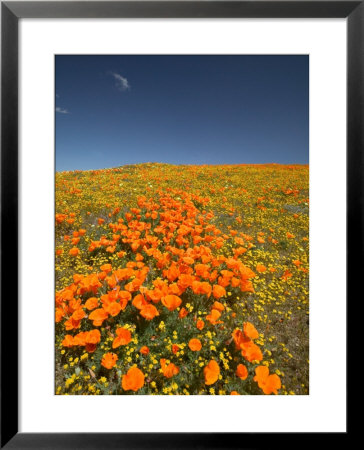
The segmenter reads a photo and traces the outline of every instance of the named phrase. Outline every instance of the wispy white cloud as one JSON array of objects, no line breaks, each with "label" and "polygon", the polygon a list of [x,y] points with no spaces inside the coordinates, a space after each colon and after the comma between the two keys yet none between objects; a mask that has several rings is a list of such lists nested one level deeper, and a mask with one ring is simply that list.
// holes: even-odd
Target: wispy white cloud
[{"label": "wispy white cloud", "polygon": [[130,89],[130,85],[126,77],[124,77],[121,75],[117,73],[113,72],[111,72],[111,74],[114,78],[115,80],[115,84],[118,89],[122,91],[128,90]]},{"label": "wispy white cloud", "polygon": [[60,107],[56,107],[56,109],[55,109],[57,113],[65,114],[69,114],[69,111],[66,109]]}]

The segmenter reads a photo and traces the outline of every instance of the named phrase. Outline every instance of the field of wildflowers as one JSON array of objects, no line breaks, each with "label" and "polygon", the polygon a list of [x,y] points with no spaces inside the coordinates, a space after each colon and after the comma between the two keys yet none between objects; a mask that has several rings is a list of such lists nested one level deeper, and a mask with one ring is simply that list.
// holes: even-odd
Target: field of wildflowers
[{"label": "field of wildflowers", "polygon": [[58,395],[99,395],[118,394],[231,395],[308,394],[309,351],[309,190],[309,166],[289,165],[176,166],[166,164],[149,163],[102,170],[63,172],[56,173],[55,262],[56,295],[55,302],[55,389]]}]

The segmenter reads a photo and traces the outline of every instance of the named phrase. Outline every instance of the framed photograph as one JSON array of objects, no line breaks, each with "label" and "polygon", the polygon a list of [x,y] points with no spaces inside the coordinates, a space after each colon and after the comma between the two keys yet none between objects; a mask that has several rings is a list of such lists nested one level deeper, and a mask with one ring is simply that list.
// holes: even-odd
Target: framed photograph
[{"label": "framed photograph", "polygon": [[21,2],[1,2],[2,69],[1,160],[1,446],[5,448],[105,448],[142,448],[146,446],[186,448],[223,448],[260,445],[265,440],[301,433],[304,440],[312,433],[335,433],[347,437],[347,301],[354,291],[362,265],[351,256],[362,246],[363,44],[363,6],[361,1],[307,1]]}]

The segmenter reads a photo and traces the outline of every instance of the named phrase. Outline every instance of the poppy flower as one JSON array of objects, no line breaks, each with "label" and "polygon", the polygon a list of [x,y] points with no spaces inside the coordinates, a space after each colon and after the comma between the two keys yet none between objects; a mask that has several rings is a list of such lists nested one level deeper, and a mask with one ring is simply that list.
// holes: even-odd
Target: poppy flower
[{"label": "poppy flower", "polygon": [[256,339],[259,337],[259,333],[258,332],[255,328],[254,325],[249,322],[245,322],[243,326],[243,328],[245,335],[251,339]]},{"label": "poppy flower", "polygon": [[66,335],[62,342],[62,346],[65,347],[71,347],[75,345],[73,336],[69,335]]},{"label": "poppy flower", "polygon": [[181,298],[175,295],[166,295],[166,296],[162,298],[162,304],[171,311],[175,310],[178,306],[179,307],[182,302]]},{"label": "poppy flower", "polygon": [[192,282],[192,289],[195,294],[205,294],[209,297],[210,297],[212,289],[211,285],[207,282],[201,282],[196,280]]},{"label": "poppy flower", "polygon": [[81,346],[85,346],[86,344],[86,337],[89,332],[81,332],[74,336],[74,345]]},{"label": "poppy flower", "polygon": [[196,323],[196,325],[197,329],[201,330],[203,329],[205,324],[203,320],[199,319],[198,319]]},{"label": "poppy flower", "polygon": [[65,314],[64,310],[61,308],[56,308],[55,315],[55,319],[56,323],[60,322],[64,316]]},{"label": "poppy flower", "polygon": [[187,316],[188,315],[188,311],[183,307],[179,312],[179,318],[183,318]]},{"label": "poppy flower", "polygon": [[251,341],[249,341],[245,343],[240,344],[242,349],[241,353],[244,358],[250,362],[255,361],[260,361],[264,358],[263,357],[262,353],[259,347]]},{"label": "poppy flower", "polygon": [[207,282],[201,282],[200,287],[200,291],[202,294],[206,294],[209,298],[210,297],[212,289],[211,285]]},{"label": "poppy flower", "polygon": [[190,286],[191,286],[194,280],[194,278],[189,274],[182,273],[179,277],[177,282],[178,286],[183,290],[185,290]]},{"label": "poppy flower", "polygon": [[183,257],[183,259],[182,259],[184,263],[190,265],[194,263],[194,259],[191,257],[185,256],[187,257]]},{"label": "poppy flower", "polygon": [[180,274],[180,272],[177,266],[173,265],[166,271],[166,277],[167,277],[169,281],[173,281],[178,278],[178,277]]},{"label": "poppy flower", "polygon": [[286,270],[285,271],[281,277],[281,279],[284,279],[282,280],[287,281],[288,278],[292,277],[292,274],[288,269]]},{"label": "poppy flower", "polygon": [[82,308],[80,308],[73,312],[72,317],[73,320],[78,321],[82,320],[85,316],[86,314]]},{"label": "poppy flower", "polygon": [[220,312],[224,311],[225,307],[223,304],[217,301],[216,300],[212,306],[212,308],[218,310]]},{"label": "poppy flower", "polygon": [[76,256],[80,253],[80,250],[76,247],[74,247],[70,249],[69,253],[70,255],[75,257]]},{"label": "poppy flower", "polygon": [[210,362],[205,367],[203,373],[204,371],[205,384],[208,385],[214,384],[218,379],[219,378],[220,370],[218,363],[214,360],[210,360]]},{"label": "poppy flower", "polygon": [[212,290],[212,294],[214,297],[214,298],[218,299],[226,296],[226,291],[224,287],[217,284],[218,285],[214,285]]},{"label": "poppy flower", "polygon": [[206,316],[206,320],[207,320],[213,325],[217,324],[222,322],[217,320],[220,318],[221,314],[217,309],[212,309],[210,314]]},{"label": "poppy flower", "polygon": [[135,392],[137,391],[144,386],[144,381],[145,377],[142,371],[136,367],[131,367],[128,371],[122,378],[122,388],[125,390],[131,390]]},{"label": "poppy flower", "polygon": [[117,316],[120,312],[122,308],[121,304],[115,301],[111,303],[106,307],[105,306],[105,310],[113,317]]},{"label": "poppy flower", "polygon": [[97,329],[96,329],[89,331],[85,336],[85,340],[86,344],[96,344],[100,342],[101,336],[100,331]]},{"label": "poppy flower", "polygon": [[120,300],[124,300],[128,301],[131,300],[132,296],[130,292],[124,290],[120,290],[122,291],[119,291],[118,296]]},{"label": "poppy flower", "polygon": [[88,316],[90,320],[93,320],[93,325],[96,326],[101,326],[103,322],[103,321],[107,319],[109,314],[102,308],[98,308],[98,309],[93,310],[89,316]]},{"label": "poppy flower", "polygon": [[166,364],[166,360],[165,359],[161,359],[160,361],[163,374],[166,378],[171,378],[179,373],[179,368],[172,363]]},{"label": "poppy flower", "polygon": [[139,351],[140,351],[141,354],[145,355],[149,354],[150,351],[148,347],[146,346],[142,346],[144,347],[141,347]]},{"label": "poppy flower", "polygon": [[91,297],[86,301],[85,306],[88,310],[92,310],[96,308],[97,308],[99,303],[97,298],[95,297]]},{"label": "poppy flower", "polygon": [[180,349],[180,348],[177,344],[173,344],[172,347],[172,351],[175,355]]},{"label": "poppy flower", "polygon": [[101,361],[101,365],[106,368],[108,369],[112,369],[116,364],[117,359],[118,361],[118,356],[114,353],[110,352],[105,354],[104,353],[103,357]]},{"label": "poppy flower", "polygon": [[131,334],[129,330],[125,328],[121,327],[116,330],[117,337],[114,340],[112,346],[112,348],[116,348],[122,345],[127,345],[131,340]]},{"label": "poppy flower", "polygon": [[277,390],[281,388],[281,383],[280,379],[277,374],[269,374],[269,369],[265,366],[258,366],[255,370],[256,374],[253,379],[257,382],[259,387],[263,390],[264,394],[268,395],[272,393],[277,394]]},{"label": "poppy flower", "polygon": [[139,294],[135,296],[132,302],[132,305],[138,309],[142,310],[141,309],[149,303],[147,302],[142,294]]},{"label": "poppy flower", "polygon": [[105,264],[100,267],[101,271],[103,271],[107,273],[109,273],[112,269],[112,268],[111,264]]},{"label": "poppy flower", "polygon": [[148,320],[152,320],[154,317],[159,316],[159,313],[157,309],[154,305],[150,304],[147,304],[141,308],[140,313],[141,316]]},{"label": "poppy flower", "polygon": [[188,345],[191,351],[200,351],[202,347],[202,345],[199,339],[191,339]]},{"label": "poppy flower", "polygon": [[256,268],[257,272],[262,273],[263,273],[268,269],[262,264],[257,264]]},{"label": "poppy flower", "polygon": [[237,365],[236,374],[240,379],[245,380],[248,376],[248,371],[245,365],[241,364]]},{"label": "poppy flower", "polygon": [[64,322],[65,329],[68,331],[73,330],[71,329],[76,329],[80,328],[80,320],[76,320],[71,317],[71,318]]}]

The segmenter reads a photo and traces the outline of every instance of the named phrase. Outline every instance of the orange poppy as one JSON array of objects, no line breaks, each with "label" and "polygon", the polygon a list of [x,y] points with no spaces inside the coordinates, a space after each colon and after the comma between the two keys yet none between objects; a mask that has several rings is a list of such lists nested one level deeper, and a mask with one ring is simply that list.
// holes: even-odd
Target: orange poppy
[{"label": "orange poppy", "polygon": [[101,271],[103,271],[107,273],[109,273],[112,269],[112,268],[111,264],[105,264],[100,267]]},{"label": "orange poppy", "polygon": [[118,296],[120,300],[124,300],[127,301],[131,300],[132,296],[130,292],[123,290],[121,291],[119,291]]},{"label": "orange poppy", "polygon": [[218,299],[226,296],[226,291],[224,287],[217,284],[213,286],[212,293],[214,297],[214,298]]},{"label": "orange poppy", "polygon": [[86,314],[82,308],[78,308],[72,315],[72,319],[76,321],[79,321],[84,318]]},{"label": "orange poppy", "polygon": [[103,357],[101,361],[101,365],[106,368],[108,369],[112,369],[116,364],[117,359],[118,361],[118,356],[114,353],[110,352],[105,354],[104,353]]},{"label": "orange poppy", "polygon": [[146,346],[144,346],[140,348],[140,353],[144,355],[147,355],[150,351],[148,347]]},{"label": "orange poppy", "polygon": [[211,313],[210,314],[206,316],[206,320],[207,320],[213,325],[217,324],[218,323],[222,323],[222,321],[218,321],[219,317],[220,319],[221,313],[216,309],[212,309]]},{"label": "orange poppy", "polygon": [[112,348],[116,348],[122,345],[127,345],[131,340],[131,334],[129,330],[125,328],[121,327],[116,330],[117,337],[114,340],[112,346]]},{"label": "orange poppy", "polygon": [[187,316],[188,314],[188,312],[183,306],[179,312],[179,318],[183,318]]},{"label": "orange poppy", "polygon": [[64,321],[65,328],[68,332],[69,331],[73,329],[78,329],[80,326],[80,320],[75,320],[72,317],[65,322]]},{"label": "orange poppy", "polygon": [[248,376],[248,371],[245,365],[241,364],[240,364],[237,366],[236,375],[243,380],[245,380]]},{"label": "orange poppy", "polygon": [[98,303],[99,305],[98,300],[96,297],[91,297],[86,301],[85,305],[88,310],[92,310],[98,307]]},{"label": "orange poppy", "polygon": [[55,315],[55,319],[56,323],[60,322],[64,316],[65,315],[64,310],[60,308],[56,308]]},{"label": "orange poppy", "polygon": [[79,332],[74,338],[74,345],[81,346],[85,346],[86,344],[86,336],[87,336],[89,332]]},{"label": "orange poppy", "polygon": [[93,325],[96,326],[101,326],[104,320],[105,320],[108,318],[108,314],[103,308],[100,308],[93,310],[89,316],[89,320],[93,320]]},{"label": "orange poppy", "polygon": [[71,347],[75,345],[73,336],[69,335],[66,335],[62,342],[62,346],[65,347]]},{"label": "orange poppy", "polygon": [[159,316],[159,313],[157,309],[154,305],[150,304],[147,304],[141,308],[140,313],[141,316],[148,320],[152,320],[154,317]]},{"label": "orange poppy", "polygon": [[288,269],[286,270],[285,271],[281,277],[281,279],[284,279],[282,280],[287,281],[288,278],[292,277],[292,274]]},{"label": "orange poppy", "polygon": [[200,293],[205,294],[209,297],[210,297],[212,289],[211,285],[207,282],[201,282],[200,287]]},{"label": "orange poppy", "polygon": [[205,324],[203,320],[199,319],[198,318],[196,325],[197,329],[201,330],[203,329]]},{"label": "orange poppy", "polygon": [[245,322],[243,326],[244,332],[247,337],[251,339],[257,339],[259,336],[259,334],[254,325],[249,322]]},{"label": "orange poppy", "polygon": [[191,339],[188,345],[191,351],[200,351],[202,347],[202,345],[199,339]]},{"label": "orange poppy", "polygon": [[220,312],[224,311],[225,307],[223,304],[217,301],[216,300],[212,306],[212,308],[218,310]]},{"label": "orange poppy", "polygon": [[72,256],[77,256],[80,252],[80,250],[76,247],[74,247],[70,249],[69,254]]},{"label": "orange poppy", "polygon": [[257,272],[262,273],[263,273],[268,269],[262,264],[257,264],[256,268]]},{"label": "orange poppy", "polygon": [[218,363],[214,360],[210,360],[210,361],[204,369],[205,384],[208,385],[214,384],[218,379],[219,378],[220,370]]},{"label": "orange poppy", "polygon": [[264,366],[258,366],[255,370],[256,374],[253,379],[257,382],[259,387],[263,390],[264,394],[268,395],[272,393],[277,394],[277,390],[281,388],[281,381],[277,374],[272,374],[270,376],[268,367]]},{"label": "orange poppy", "polygon": [[141,310],[142,308],[148,304],[143,295],[141,294],[139,294],[135,296],[132,303],[134,307]]},{"label": "orange poppy", "polygon": [[175,295],[167,295],[164,297],[162,297],[162,304],[166,307],[171,311],[175,310],[182,302],[181,298]]},{"label": "orange poppy", "polygon": [[110,303],[105,309],[112,317],[114,317],[118,315],[122,309],[122,307],[120,303],[113,301],[115,302]]},{"label": "orange poppy", "polygon": [[249,341],[245,343],[240,344],[242,349],[241,353],[244,358],[250,362],[255,361],[260,361],[264,358],[263,357],[262,353],[259,347],[251,341]]},{"label": "orange poppy", "polygon": [[101,335],[99,330],[97,329],[96,329],[89,331],[85,336],[85,340],[86,344],[95,344],[99,343],[101,339]]},{"label": "orange poppy", "polygon": [[144,381],[145,377],[142,371],[136,367],[131,367],[128,371],[122,378],[122,388],[125,390],[131,390],[135,392],[137,391],[144,386]]},{"label": "orange poppy", "polygon": [[187,257],[183,257],[183,259],[182,259],[184,263],[190,265],[194,263],[194,259],[191,257],[185,256]]},{"label": "orange poppy", "polygon": [[172,351],[175,355],[180,349],[180,348],[177,344],[173,344],[172,347]]},{"label": "orange poppy", "polygon": [[172,363],[166,364],[166,360],[165,359],[161,359],[160,361],[163,374],[166,378],[170,378],[179,373],[179,368]]}]

